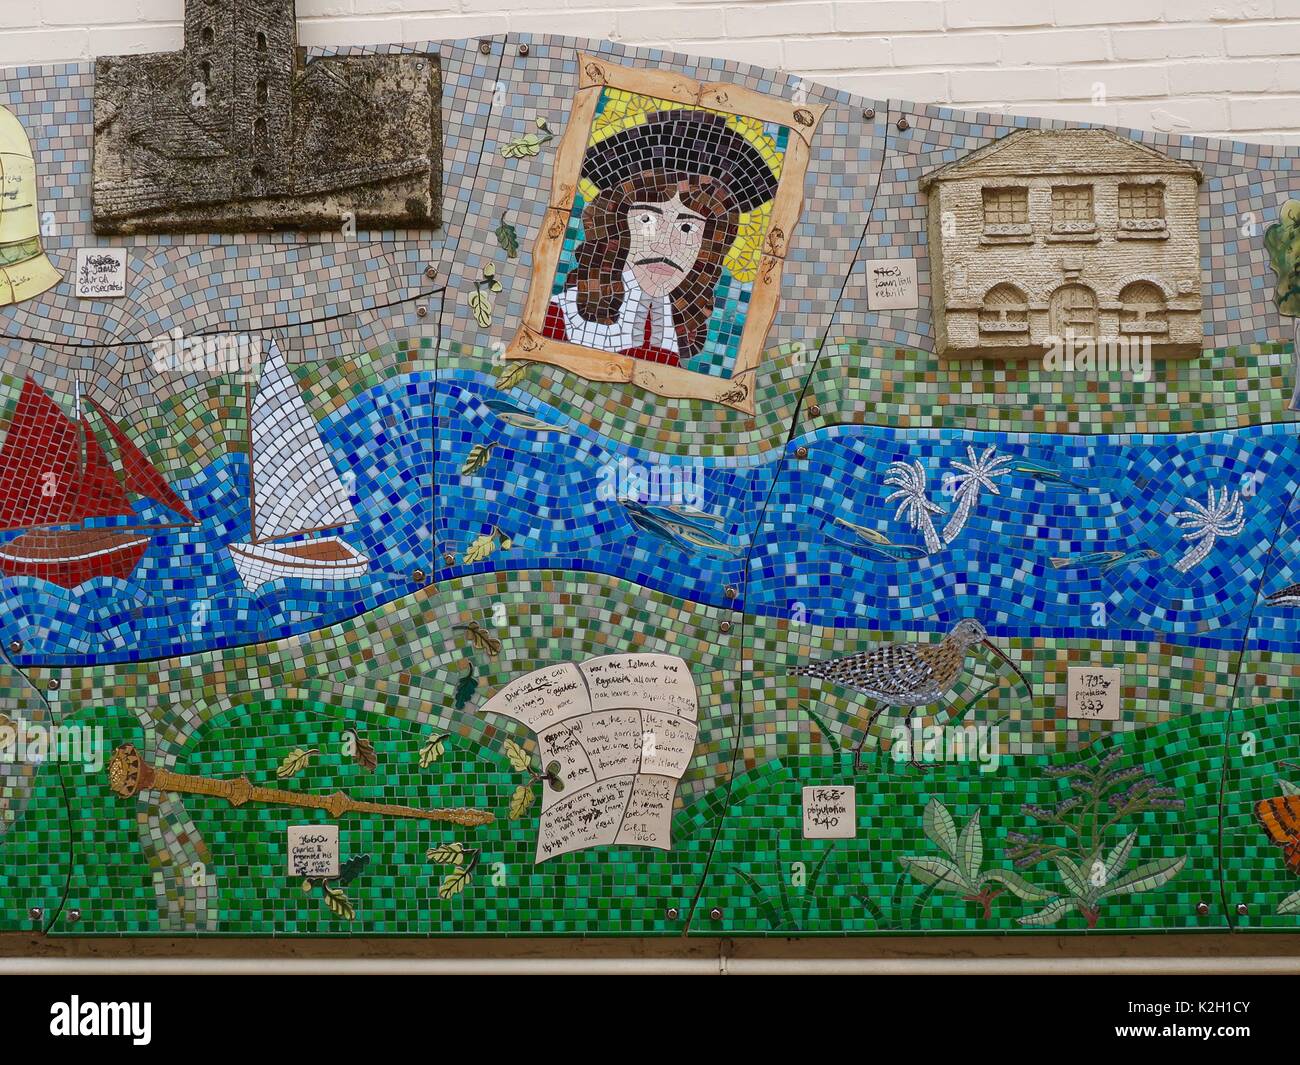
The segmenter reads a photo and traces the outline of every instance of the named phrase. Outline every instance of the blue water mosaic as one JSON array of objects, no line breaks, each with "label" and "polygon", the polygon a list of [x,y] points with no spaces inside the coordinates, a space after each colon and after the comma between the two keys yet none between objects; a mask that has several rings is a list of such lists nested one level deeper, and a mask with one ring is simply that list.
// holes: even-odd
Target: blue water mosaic
[{"label": "blue water mosaic", "polygon": [[[1300,448],[1294,425],[1265,425],[1217,433],[1095,436],[904,431],[867,426],[837,426],[792,439],[789,455],[805,446],[807,458],[789,460],[772,488],[773,461],[759,467],[690,459],[683,465],[700,473],[705,510],[724,516],[726,537],[737,553],[720,556],[673,546],[636,528],[602,486],[620,460],[648,467],[682,465],[684,460],[612,447],[540,404],[529,412],[559,429],[537,435],[505,426],[481,402],[496,394],[486,379],[462,371],[439,383],[439,541],[464,545],[496,526],[512,534],[513,548],[467,567],[458,560],[449,573],[541,566],[605,572],[680,596],[723,606],[725,587],[744,583],[747,610],[775,617],[802,617],[812,624],[885,631],[940,631],[966,615],[980,618],[992,632],[1011,636],[1163,641],[1183,646],[1238,647],[1246,635],[1268,552],[1296,487]],[[991,447],[1011,460],[994,493],[984,491],[954,541],[923,557],[899,561],[851,544],[854,538],[836,519],[875,531],[894,545],[924,551],[924,538],[897,517],[884,479],[891,462],[919,462],[927,472],[937,534],[957,509],[951,463]],[[1210,486],[1241,498],[1245,523],[1238,535],[1218,538],[1204,561],[1182,574],[1174,566],[1191,546],[1176,518],[1190,499],[1203,504]],[[1145,548],[1159,556],[1101,570],[1100,565],[1054,567],[1050,559]],[[468,477],[459,471],[472,446],[494,441],[499,445],[485,469]],[[1041,464],[1039,476],[1013,471],[1019,461]],[[1289,640],[1300,638],[1300,623],[1283,621]],[[748,566],[742,553],[753,536]]]},{"label": "blue water mosaic", "polygon": [[[407,375],[377,386],[322,423],[322,436],[342,476],[354,479],[358,524],[343,533],[373,563],[365,578],[338,582],[279,579],[251,596],[238,580],[225,548],[248,537],[247,456],[229,452],[177,485],[201,524],[160,534],[129,580],[99,578],[68,591],[28,577],[0,580],[0,636],[23,640],[22,661],[60,663],[146,659],[290,636],[354,617],[413,589],[412,573],[430,566],[432,544],[454,561],[437,565],[438,578],[517,568],[550,568],[605,573],[686,599],[733,608],[725,589],[744,586],[746,609],[773,617],[801,617],[813,624],[884,631],[938,631],[969,615],[1004,636],[1158,640],[1186,646],[1237,647],[1248,636],[1261,648],[1294,646],[1300,635],[1296,611],[1256,606],[1271,544],[1296,541],[1300,517],[1286,510],[1297,488],[1300,444],[1291,425],[1267,425],[1217,433],[1080,437],[834,426],[792,440],[808,457],[778,464],[669,457],[614,445],[543,404],[523,409],[555,429],[540,431],[509,426],[483,402],[502,396],[484,375],[458,370],[438,382],[435,406],[432,374]],[[957,507],[952,463],[989,448],[1012,459],[993,492],[983,491],[954,541],[926,555],[923,536],[898,517],[884,480],[891,462],[921,463],[939,535]],[[1183,574],[1173,566],[1190,546],[1173,516],[1212,487],[1239,493],[1246,523],[1240,534],[1218,539],[1204,561]],[[718,541],[713,547],[666,539],[638,526],[619,499],[630,491],[649,506],[683,504],[718,519],[703,525]],[[1102,570],[1099,565],[1054,567],[1051,559],[1146,548],[1159,556]],[[894,559],[861,543],[840,519],[923,557]],[[497,528],[512,545],[467,566],[464,550]],[[466,476],[461,470],[472,448],[493,444],[486,466]],[[1269,569],[1270,590],[1300,579],[1285,560]],[[661,478],[661,497],[638,495],[637,476]],[[1042,464],[1046,477],[1014,471],[1023,460]],[[435,521],[430,469],[439,493]]]}]

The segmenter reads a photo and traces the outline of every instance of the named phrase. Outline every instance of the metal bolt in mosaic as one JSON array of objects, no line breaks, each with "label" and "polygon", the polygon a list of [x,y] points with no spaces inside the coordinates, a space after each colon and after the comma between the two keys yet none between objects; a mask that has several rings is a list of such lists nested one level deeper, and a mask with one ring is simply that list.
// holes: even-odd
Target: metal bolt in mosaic
[{"label": "metal bolt in mosaic", "polygon": [[[440,204],[372,204],[371,218],[442,222],[437,229],[328,228],[313,190],[311,231],[95,234],[95,65],[17,68],[0,81],[3,147],[40,208],[7,235],[0,336],[0,929],[75,935],[855,934],[1295,928],[1300,908],[1300,473],[1293,284],[1300,243],[1300,150],[1112,129],[1097,168],[1047,169],[1022,155],[1063,125],[859,97],[742,64],[549,35],[307,51],[306,56],[436,56],[441,87]],[[122,251],[127,295],[77,297],[78,251]],[[1046,358],[1055,326],[1135,354],[1124,363]],[[338,846],[318,868],[291,864],[289,828],[337,824]],[[980,185],[946,212],[925,190],[974,175]],[[1161,247],[1145,273],[1113,249]],[[130,189],[139,144],[113,179]],[[246,184],[240,211],[272,209]]]}]

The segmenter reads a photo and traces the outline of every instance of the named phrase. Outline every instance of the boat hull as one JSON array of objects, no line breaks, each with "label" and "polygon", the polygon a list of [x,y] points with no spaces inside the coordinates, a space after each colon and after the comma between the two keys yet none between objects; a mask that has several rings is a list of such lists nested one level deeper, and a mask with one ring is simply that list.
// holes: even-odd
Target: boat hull
[{"label": "boat hull", "polygon": [[33,577],[67,589],[72,589],[92,579],[102,577],[125,579],[132,573],[150,544],[150,537],[134,532],[121,532],[105,529],[80,529],[76,530],[35,530],[25,533],[0,547],[0,573],[8,577]]},{"label": "boat hull", "polygon": [[314,539],[285,543],[253,543],[231,544],[228,549],[238,575],[250,593],[255,593],[268,583],[285,578],[308,580],[341,581],[362,577],[369,569],[369,558],[338,537],[319,537]]}]

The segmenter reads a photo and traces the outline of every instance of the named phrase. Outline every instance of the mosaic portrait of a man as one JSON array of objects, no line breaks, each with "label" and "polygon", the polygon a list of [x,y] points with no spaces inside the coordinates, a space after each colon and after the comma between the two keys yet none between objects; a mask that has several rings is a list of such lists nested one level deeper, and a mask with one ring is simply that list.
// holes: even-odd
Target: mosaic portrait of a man
[{"label": "mosaic portrait of a man", "polygon": [[[776,189],[783,130],[771,137],[751,122],[748,138],[721,114],[672,107],[608,124],[616,131],[593,144],[584,161],[570,254],[563,257],[546,320],[545,335],[585,346],[705,372],[720,373],[726,370],[740,336],[764,227]],[[635,109],[623,106],[614,112],[622,116]]]},{"label": "mosaic portrait of a man", "polygon": [[[526,351],[516,344],[509,357],[538,357],[583,371],[595,364],[584,353],[608,353],[607,376],[628,380],[667,395],[696,395],[731,403],[730,397],[749,398],[748,383],[728,389],[724,383],[751,373],[776,309],[775,283],[793,219],[780,219],[783,177],[789,170],[792,143],[808,133],[796,122],[685,103],[613,81],[614,67],[604,67],[590,114],[571,174],[557,163],[555,183],[572,197],[565,202],[566,215],[540,243],[534,285],[549,280],[544,305],[531,297]],[[774,100],[778,114],[791,113],[810,126],[817,121],[812,111]],[[783,197],[797,213],[802,164]],[[636,71],[636,82],[652,83],[659,74]]]}]

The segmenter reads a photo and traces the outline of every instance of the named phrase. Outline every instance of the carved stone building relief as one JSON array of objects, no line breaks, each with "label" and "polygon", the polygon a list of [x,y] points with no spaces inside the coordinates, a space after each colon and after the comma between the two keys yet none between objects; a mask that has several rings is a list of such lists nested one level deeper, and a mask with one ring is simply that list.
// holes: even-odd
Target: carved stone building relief
[{"label": "carved stone building relief", "polygon": [[1054,337],[1149,339],[1154,355],[1195,355],[1202,347],[1198,212],[1199,170],[1104,129],[1054,130],[1025,129],[926,175],[920,185],[928,195],[928,228],[932,270],[937,352],[952,357],[1040,355]]}]

